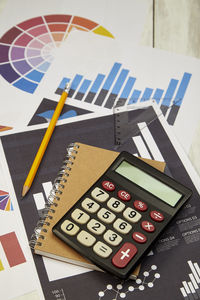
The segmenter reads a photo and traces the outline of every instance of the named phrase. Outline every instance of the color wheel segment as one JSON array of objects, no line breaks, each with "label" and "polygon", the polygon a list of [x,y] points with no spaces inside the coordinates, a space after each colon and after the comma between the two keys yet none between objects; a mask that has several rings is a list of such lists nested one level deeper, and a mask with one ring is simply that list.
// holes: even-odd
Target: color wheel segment
[{"label": "color wheel segment", "polygon": [[6,192],[2,190],[0,190],[0,210],[11,211],[13,210],[13,208],[10,198],[9,193]]},{"label": "color wheel segment", "polygon": [[25,21],[13,27],[2,36],[0,40],[0,73],[4,79],[17,88],[29,93],[33,93],[37,87],[53,61],[55,57],[55,51],[65,40],[72,29],[81,30],[113,38],[115,37],[106,29],[102,26],[91,20],[77,16],[67,15],[47,15],[33,18]]}]

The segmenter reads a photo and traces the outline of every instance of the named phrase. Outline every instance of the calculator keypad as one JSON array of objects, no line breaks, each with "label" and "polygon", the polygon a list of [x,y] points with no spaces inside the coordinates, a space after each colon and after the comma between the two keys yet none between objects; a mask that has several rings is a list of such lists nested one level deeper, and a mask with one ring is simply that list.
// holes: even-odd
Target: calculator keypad
[{"label": "calculator keypad", "polygon": [[79,207],[72,208],[70,214],[72,221],[68,219],[63,221],[61,228],[66,234],[76,239],[77,242],[86,247],[91,249],[97,256],[103,259],[109,259],[111,264],[115,267],[120,269],[125,268],[136,255],[141,247],[149,242],[147,241],[152,238],[153,234],[156,230],[157,224],[162,222],[165,218],[163,214],[149,206],[145,201],[133,199],[134,196],[124,190],[119,188],[109,180],[104,180],[97,186],[93,187],[91,191],[86,194],[86,196],[81,199]]}]

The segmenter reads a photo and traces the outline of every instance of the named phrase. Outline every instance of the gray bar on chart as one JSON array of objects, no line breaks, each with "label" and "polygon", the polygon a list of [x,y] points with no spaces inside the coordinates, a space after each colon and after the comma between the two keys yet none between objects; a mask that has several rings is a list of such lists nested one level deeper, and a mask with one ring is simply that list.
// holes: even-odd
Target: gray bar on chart
[{"label": "gray bar on chart", "polygon": [[112,108],[117,97],[117,95],[116,94],[112,94],[112,92],[109,96],[107,101],[104,107],[107,108],[111,109]]},{"label": "gray bar on chart", "polygon": [[84,98],[84,93],[78,92],[75,97],[76,100],[82,100],[83,96]]},{"label": "gray bar on chart", "polygon": [[70,98],[74,95],[75,91],[75,90],[70,88],[68,95],[69,99]]},{"label": "gray bar on chart", "polygon": [[171,109],[168,116],[167,121],[169,125],[174,125],[175,121],[179,111],[180,107],[181,106],[173,105],[171,108]]},{"label": "gray bar on chart", "polygon": [[108,93],[108,90],[102,89],[99,94],[95,102],[95,105],[101,106],[106,97]]},{"label": "gray bar on chart", "polygon": [[163,105],[161,105],[160,108],[161,110],[163,115],[165,116],[169,108],[169,106]]},{"label": "gray bar on chart", "polygon": [[89,92],[86,97],[84,101],[84,102],[91,103],[92,103],[93,100],[96,94],[97,93]]},{"label": "gray bar on chart", "polygon": [[124,106],[126,102],[127,98],[119,98],[115,106],[116,107]]}]

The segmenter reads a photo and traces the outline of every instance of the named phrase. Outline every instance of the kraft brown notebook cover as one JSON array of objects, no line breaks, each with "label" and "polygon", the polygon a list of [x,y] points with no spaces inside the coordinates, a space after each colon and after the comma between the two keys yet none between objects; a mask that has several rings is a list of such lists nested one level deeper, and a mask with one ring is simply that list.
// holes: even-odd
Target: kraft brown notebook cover
[{"label": "kraft brown notebook cover", "polygon": [[[75,264],[89,268],[99,270],[94,264],[84,258],[74,250],[56,237],[52,232],[52,228],[57,222],[75,203],[106,170],[120,153],[79,143],[75,143],[70,147],[68,149],[68,153],[62,170],[55,181],[54,188],[48,200],[53,203],[47,209],[47,217],[43,222],[39,221],[38,225],[35,231],[36,232],[32,239],[31,244],[34,244],[34,251],[36,254],[43,255],[48,257]],[[165,163],[146,159],[143,160],[161,171],[164,171]],[[131,278],[136,279],[140,269],[138,266],[131,276]]]}]

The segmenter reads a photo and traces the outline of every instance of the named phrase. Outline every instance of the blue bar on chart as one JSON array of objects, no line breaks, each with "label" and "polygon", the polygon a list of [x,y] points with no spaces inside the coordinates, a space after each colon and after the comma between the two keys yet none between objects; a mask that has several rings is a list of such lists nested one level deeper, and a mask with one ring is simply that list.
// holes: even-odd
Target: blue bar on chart
[{"label": "blue bar on chart", "polygon": [[81,85],[77,93],[74,98],[77,100],[82,100],[85,94],[91,83],[91,80],[89,80],[85,79]]},{"label": "blue bar on chart", "polygon": [[168,110],[171,105],[171,104],[173,97],[174,94],[179,81],[175,79],[171,79],[166,92],[163,98],[163,100],[161,104],[160,108],[164,116],[165,114],[166,116],[166,114]]},{"label": "blue bar on chart", "polygon": [[136,80],[137,79],[133,77],[129,77],[123,90],[122,91],[121,95],[120,95],[116,106],[121,106],[125,105],[126,101],[128,98],[131,91]]},{"label": "blue bar on chart", "polygon": [[153,89],[149,88],[145,88],[144,92],[141,98],[140,102],[144,102],[150,100],[151,94],[152,96]]},{"label": "blue bar on chart", "polygon": [[117,97],[125,81],[127,76],[128,76],[129,70],[123,69],[122,69],[110,94],[105,104],[105,107],[108,108],[112,108]]},{"label": "blue bar on chart", "polygon": [[152,99],[156,101],[156,102],[158,105],[160,101],[164,92],[164,90],[157,88],[155,91],[153,97],[152,95]]},{"label": "blue bar on chart", "polygon": [[135,89],[132,94],[130,98],[128,103],[129,105],[132,104],[136,103],[138,100],[140,96],[141,92],[140,90]]},{"label": "blue bar on chart", "polygon": [[96,105],[101,106],[107,95],[116,77],[118,72],[122,65],[123,64],[118,63],[114,63],[114,64],[110,72],[107,77],[103,86],[95,102]]},{"label": "blue bar on chart", "polygon": [[192,74],[185,72],[183,76],[180,84],[175,97],[174,102],[172,106],[168,116],[167,121],[170,125],[173,125],[174,123],[178,113],[187,89],[189,83],[191,78]]},{"label": "blue bar on chart", "polygon": [[74,94],[80,83],[83,77],[82,75],[78,74],[77,73],[72,81],[71,86],[69,91],[68,96],[69,97],[71,98]]},{"label": "blue bar on chart", "polygon": [[70,82],[70,78],[68,78],[64,77],[60,83],[59,86],[55,92],[57,94],[61,95],[67,83]]},{"label": "blue bar on chart", "polygon": [[105,75],[103,74],[98,74],[94,82],[93,83],[91,88],[86,97],[84,101],[88,103],[92,103],[92,102],[100,87],[105,77]]}]

